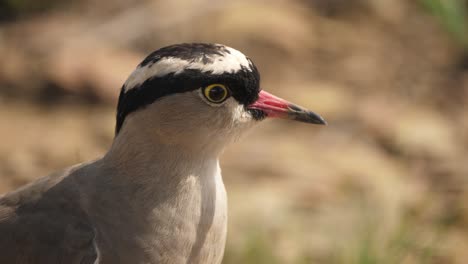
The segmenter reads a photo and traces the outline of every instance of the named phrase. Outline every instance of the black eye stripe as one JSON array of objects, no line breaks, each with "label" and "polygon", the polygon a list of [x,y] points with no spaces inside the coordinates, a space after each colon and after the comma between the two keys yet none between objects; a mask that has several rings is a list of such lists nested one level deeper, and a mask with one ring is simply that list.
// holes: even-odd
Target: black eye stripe
[{"label": "black eye stripe", "polygon": [[[241,104],[246,106],[258,99],[260,77],[257,69],[252,62],[248,68],[243,66],[239,71],[233,73],[213,74],[210,72],[205,72],[195,69],[186,69],[182,72],[177,74],[172,73],[162,76],[151,77],[134,87],[123,87],[120,94],[117,107],[116,134],[119,132],[124,123],[126,117],[131,113],[144,108],[158,99],[162,97],[177,93],[181,93],[196,90],[211,84],[224,84],[228,90],[228,97],[231,96]],[[209,55],[219,55],[223,53],[229,53],[229,51],[221,45],[205,44],[181,44],[158,50],[149,55],[140,65],[140,67],[150,67],[150,65],[165,57],[174,57],[188,60],[193,57]],[[204,63],[211,63],[207,61]]]}]

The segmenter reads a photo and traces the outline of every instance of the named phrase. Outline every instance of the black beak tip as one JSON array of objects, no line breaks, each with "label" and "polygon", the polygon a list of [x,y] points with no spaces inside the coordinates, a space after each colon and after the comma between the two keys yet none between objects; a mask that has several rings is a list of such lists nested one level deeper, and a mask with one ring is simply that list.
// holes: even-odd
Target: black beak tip
[{"label": "black beak tip", "polygon": [[311,123],[319,125],[325,125],[325,126],[329,124],[320,116],[314,113],[311,113],[310,115],[310,119]]},{"label": "black beak tip", "polygon": [[288,107],[290,110],[289,114],[292,119],[297,121],[314,124],[321,125],[327,125],[327,122],[319,115],[311,111],[305,109],[299,106],[293,104],[289,104]]},{"label": "black beak tip", "polygon": [[315,124],[327,126],[328,125],[327,121],[322,118],[321,119],[318,123]]},{"label": "black beak tip", "polygon": [[328,125],[326,121],[319,115],[313,112],[306,112],[302,114],[295,115],[293,119],[297,120],[298,121],[308,123],[320,125]]}]

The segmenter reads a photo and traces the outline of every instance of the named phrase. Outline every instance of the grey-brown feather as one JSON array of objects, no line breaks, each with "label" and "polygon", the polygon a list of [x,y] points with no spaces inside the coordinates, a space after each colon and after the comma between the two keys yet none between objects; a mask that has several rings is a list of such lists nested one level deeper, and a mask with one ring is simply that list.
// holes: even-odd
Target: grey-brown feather
[{"label": "grey-brown feather", "polygon": [[255,123],[251,115],[232,97],[218,106],[212,106],[202,100],[200,90],[164,97],[140,110],[130,113],[108,152],[102,159],[90,163],[73,167],[62,173],[42,179],[5,196],[0,199],[0,263],[95,263],[105,264],[126,263],[165,263],[169,264],[204,263],[221,264],[225,244],[227,225],[227,200],[224,185],[221,177],[218,158],[226,145],[235,140]]},{"label": "grey-brown feather", "polygon": [[83,264],[94,263],[97,257],[97,253],[94,244],[94,231],[84,210],[78,203],[79,194],[71,181],[66,177],[70,171],[52,175],[4,196],[0,200],[0,263],[76,263]]}]

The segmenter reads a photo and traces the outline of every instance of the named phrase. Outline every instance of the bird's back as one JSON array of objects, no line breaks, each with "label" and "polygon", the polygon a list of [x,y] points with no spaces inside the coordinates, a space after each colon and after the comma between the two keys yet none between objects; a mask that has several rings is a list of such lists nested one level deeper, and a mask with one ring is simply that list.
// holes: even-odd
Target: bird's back
[{"label": "bird's back", "polygon": [[94,244],[94,231],[88,220],[88,218],[78,203],[78,193],[71,178],[66,177],[71,171],[67,170],[41,179],[0,198],[0,263],[94,263],[97,257],[97,253]]}]

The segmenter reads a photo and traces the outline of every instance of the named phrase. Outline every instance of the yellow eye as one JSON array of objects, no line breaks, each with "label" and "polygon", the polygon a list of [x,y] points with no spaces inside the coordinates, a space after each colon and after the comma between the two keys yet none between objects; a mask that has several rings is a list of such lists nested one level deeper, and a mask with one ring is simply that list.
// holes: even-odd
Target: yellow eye
[{"label": "yellow eye", "polygon": [[203,93],[206,99],[214,103],[220,103],[224,101],[228,96],[229,94],[228,90],[224,85],[220,84],[212,84],[204,88]]}]

